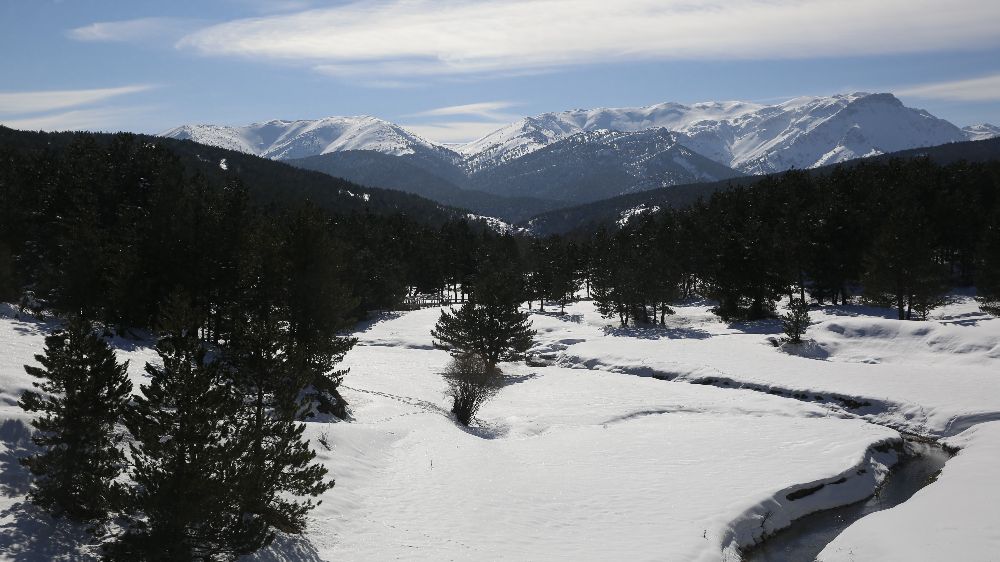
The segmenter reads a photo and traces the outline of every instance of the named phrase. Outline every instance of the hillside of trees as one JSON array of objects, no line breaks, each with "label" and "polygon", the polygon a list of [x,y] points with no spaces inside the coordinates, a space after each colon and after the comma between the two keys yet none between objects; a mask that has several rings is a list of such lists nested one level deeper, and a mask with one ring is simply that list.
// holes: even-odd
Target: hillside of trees
[{"label": "hillside of trees", "polygon": [[[549,211],[540,212],[521,224],[541,236],[591,231],[602,224],[608,224],[618,220],[625,211],[638,208],[684,208],[711,197],[713,193],[737,187],[748,187],[783,174],[779,173],[762,176],[747,176],[723,181],[680,185],[623,195],[602,201]],[[806,171],[810,176],[824,176],[845,168],[863,164],[886,163],[895,159],[927,158],[938,165],[944,166],[960,162],[983,163],[1000,160],[1000,138],[978,141],[960,142],[881,155],[813,169]]]}]

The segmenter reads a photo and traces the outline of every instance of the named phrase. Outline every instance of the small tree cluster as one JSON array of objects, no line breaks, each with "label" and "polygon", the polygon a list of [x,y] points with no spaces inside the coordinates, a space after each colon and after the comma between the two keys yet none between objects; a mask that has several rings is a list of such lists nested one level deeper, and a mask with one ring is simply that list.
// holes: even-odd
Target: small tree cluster
[{"label": "small tree cluster", "polygon": [[[42,413],[33,422],[38,431],[34,438],[42,451],[23,460],[36,476],[30,496],[37,505],[79,521],[104,521],[117,513],[126,530],[104,546],[107,559],[124,561],[231,560],[270,544],[277,531],[296,533],[304,531],[306,514],[317,504],[313,499],[334,486],[303,435],[304,425],[296,419],[312,402],[302,385],[313,376],[280,347],[283,326],[274,316],[236,327],[239,339],[228,343],[221,358],[210,359],[208,350],[197,335],[198,322],[192,308],[179,299],[170,306],[169,323],[156,345],[162,365],[146,364],[149,381],[135,397],[124,366],[115,362],[114,352],[86,321],[73,320],[67,328],[48,337],[45,354],[36,357],[43,367],[25,367],[39,382],[20,399],[25,411]],[[128,431],[130,470],[126,465],[119,425]]]},{"label": "small tree cluster", "polygon": [[504,383],[504,378],[500,369],[495,366],[490,365],[477,354],[473,353],[461,353],[452,358],[442,375],[445,379],[449,387],[448,394],[452,399],[453,403],[452,410],[459,422],[468,426],[480,407],[499,392]]}]

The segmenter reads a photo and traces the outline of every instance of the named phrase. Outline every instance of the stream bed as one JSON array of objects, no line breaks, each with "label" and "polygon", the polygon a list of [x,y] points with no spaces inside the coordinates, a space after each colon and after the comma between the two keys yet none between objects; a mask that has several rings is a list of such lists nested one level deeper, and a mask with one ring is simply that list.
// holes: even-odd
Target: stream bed
[{"label": "stream bed", "polygon": [[849,505],[813,513],[793,521],[791,525],[769,537],[758,545],[748,549],[742,558],[746,562],[805,562],[814,561],[821,551],[845,529],[853,523],[868,514],[893,507],[907,500],[920,489],[933,481],[952,454],[939,444],[904,435],[904,453],[898,464],[891,470],[877,493],[865,500]]}]

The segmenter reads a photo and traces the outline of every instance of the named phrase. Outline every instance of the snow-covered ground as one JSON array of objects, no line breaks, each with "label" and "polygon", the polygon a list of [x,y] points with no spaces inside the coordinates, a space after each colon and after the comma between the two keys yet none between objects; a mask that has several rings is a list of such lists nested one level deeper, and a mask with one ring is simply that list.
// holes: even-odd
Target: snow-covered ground
[{"label": "snow-covered ground", "polygon": [[[1000,455],[1000,423],[978,423],[1000,418],[1000,321],[979,313],[970,299],[963,299],[924,322],[901,322],[883,317],[884,311],[847,306],[814,311],[809,343],[800,350],[775,348],[766,340],[780,331],[776,322],[727,326],[709,313],[707,304],[679,305],[665,328],[620,329],[597,315],[589,301],[570,305],[565,315],[534,313],[536,362],[503,365],[511,381],[466,430],[452,420],[440,373],[449,356],[432,348],[430,334],[438,308],[391,315],[358,330],[359,344],[344,361],[351,369],[343,384],[353,418],[349,423],[309,423],[308,434],[338,483],[314,512],[305,537],[283,538],[257,560],[530,559],[737,560],[738,548],[814,509],[847,503],[869,494],[896,454],[882,446],[899,440],[897,429],[939,437],[962,449],[936,482],[899,507],[861,519],[824,551],[822,560],[900,560],[989,560],[1000,546],[994,475]],[[27,524],[19,507],[28,481],[13,459],[26,444],[25,418],[14,402],[30,382],[21,367],[40,351],[47,324],[0,318],[0,531],[0,560],[53,560],[52,540],[23,542],[26,535],[65,536],[37,514]],[[138,381],[152,350],[118,341]]]}]

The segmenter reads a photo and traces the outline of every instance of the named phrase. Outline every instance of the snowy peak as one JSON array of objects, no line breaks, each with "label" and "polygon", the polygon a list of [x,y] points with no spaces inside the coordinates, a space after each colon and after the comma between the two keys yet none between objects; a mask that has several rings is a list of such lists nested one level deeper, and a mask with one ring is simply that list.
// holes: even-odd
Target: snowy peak
[{"label": "snowy peak", "polygon": [[369,150],[396,156],[404,156],[419,153],[435,153],[443,158],[449,159],[457,157],[452,151],[416,135],[392,123],[370,116],[330,117],[322,119],[289,121],[275,120],[238,127],[210,125],[186,125],[164,132],[161,136],[184,139],[280,160],[299,158],[349,150]]},{"label": "snowy peak", "polygon": [[[732,167],[751,174],[770,173],[795,168],[808,168],[840,162],[853,158],[965,140],[965,134],[951,123],[937,118],[922,110],[907,108],[892,94],[855,93],[844,95],[814,98],[797,98],[776,106],[771,106],[724,124],[712,132],[730,133],[720,138],[710,134],[705,140],[710,147],[703,150],[720,149],[719,141],[728,144]],[[695,150],[699,150],[702,131],[693,130],[686,132],[693,138],[687,143]]]},{"label": "snowy peak", "polygon": [[936,118],[924,111],[908,108],[892,94],[859,92],[832,96],[795,98],[776,105],[764,105],[747,102],[706,102],[689,105],[666,103],[636,108],[574,110],[525,118],[459,148],[473,172],[516,159],[577,133],[604,129],[625,132],[664,128],[677,133],[682,143],[698,153],[719,163],[747,173],[766,173],[793,168],[808,168],[873,154],[963,140],[967,135],[950,123]]},{"label": "snowy peak", "polygon": [[601,130],[631,132],[660,128],[678,131],[700,121],[733,118],[763,107],[749,102],[702,102],[689,106],[671,102],[636,108],[613,108],[579,109],[524,118],[457,149],[466,157],[468,167],[473,171],[486,167],[494,166],[525,155],[557,141],[582,132]]},{"label": "snowy peak", "polygon": [[[743,174],[764,174],[793,169],[806,169],[879,154],[1000,135],[1000,127],[984,124],[962,129],[923,110],[907,107],[891,93],[857,92],[837,95],[797,97],[774,105],[735,101],[684,104],[669,102],[640,107],[580,109],[524,117],[468,144],[449,147],[429,141],[395,124],[370,116],[334,117],[312,120],[262,122],[240,127],[189,124],[166,132],[164,136],[190,140],[308,166],[320,165],[324,173],[403,189],[433,198],[445,184],[461,190],[483,191],[498,196],[577,202],[679,184],[720,180]],[[378,173],[360,172],[359,163],[373,161],[378,152],[380,166],[366,165]],[[327,156],[327,160],[306,165],[301,158]]]},{"label": "snowy peak", "polygon": [[729,168],[700,155],[679,143],[677,135],[663,127],[630,132],[601,129],[579,132],[524,155],[481,168],[472,175],[472,185],[475,189],[497,194],[529,195],[548,199],[579,202],[594,201],[627,193],[674,185],[732,178],[740,174]]},{"label": "snowy peak", "polygon": [[1000,137],[1000,127],[987,123],[983,123],[975,125],[967,126],[962,129],[967,136],[968,140],[984,140],[996,137]]}]

